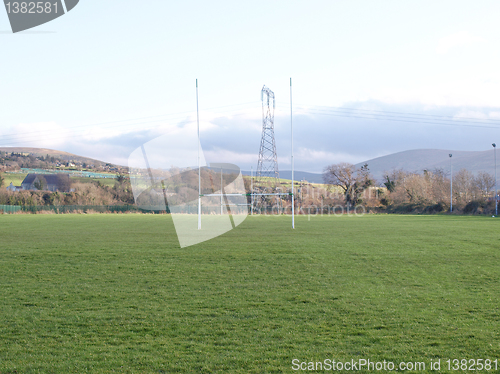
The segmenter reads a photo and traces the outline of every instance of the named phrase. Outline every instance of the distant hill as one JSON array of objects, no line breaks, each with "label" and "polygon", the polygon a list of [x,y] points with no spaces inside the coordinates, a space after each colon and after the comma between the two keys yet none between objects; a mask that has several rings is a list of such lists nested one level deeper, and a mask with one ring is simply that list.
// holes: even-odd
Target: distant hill
[{"label": "distant hill", "polygon": [[[396,153],[376,158],[362,162],[356,165],[359,167],[367,163],[370,171],[377,181],[382,182],[385,171],[389,172],[394,169],[402,169],[409,172],[422,172],[426,170],[442,169],[449,173],[450,167],[450,161],[449,154],[453,154],[452,161],[454,173],[463,168],[475,174],[480,171],[484,171],[494,175],[494,150],[493,149],[485,151],[460,151],[446,150],[426,149],[410,150]],[[500,162],[500,153],[498,156]]]},{"label": "distant hill", "polygon": [[[380,183],[383,181],[384,172],[389,172],[394,169],[402,169],[408,172],[422,172],[426,170],[442,169],[449,173],[450,165],[449,153],[453,154],[452,161],[454,173],[464,168],[474,173],[484,171],[494,175],[494,153],[493,149],[485,151],[462,151],[430,149],[418,149],[400,152],[372,159],[356,164],[359,167],[367,163],[373,177]],[[27,153],[37,156],[44,156],[49,155],[67,161],[72,161],[97,165],[108,165],[116,166],[106,162],[76,155],[66,152],[42,148],[14,147],[0,147],[0,151],[6,152]],[[295,171],[294,177],[296,181],[304,180],[313,183],[323,183],[322,174],[299,171]],[[280,177],[284,179],[291,179],[291,170],[284,170],[280,172]],[[242,175],[251,175],[251,171],[242,171]],[[500,164],[500,152],[497,159]]]},{"label": "distant hill", "polygon": [[65,161],[72,161],[90,164],[99,165],[104,165],[109,164],[106,162],[72,154],[67,152],[54,150],[50,149],[40,148],[18,147],[0,147],[0,151],[5,152],[11,153],[11,152],[24,154],[28,153],[38,157],[39,156],[44,156],[48,155]]},{"label": "distant hill", "polygon": [[[459,151],[453,150],[421,149],[404,151],[376,158],[361,162],[355,165],[360,167],[367,163],[371,174],[377,182],[382,183],[385,172],[389,172],[394,169],[403,169],[404,171],[421,173],[425,170],[443,169],[447,173],[449,173],[450,167],[450,161],[449,154],[452,153],[452,161],[454,173],[462,169],[466,169],[475,174],[480,171],[484,171],[494,175],[494,149],[483,151]],[[318,173],[312,173],[299,171],[295,171],[295,180],[300,180],[304,179],[313,183],[323,183],[322,174]],[[291,170],[280,171],[280,177],[284,179],[291,179]],[[250,175],[250,172],[242,171],[243,175]],[[500,165],[500,152],[497,161]]]}]

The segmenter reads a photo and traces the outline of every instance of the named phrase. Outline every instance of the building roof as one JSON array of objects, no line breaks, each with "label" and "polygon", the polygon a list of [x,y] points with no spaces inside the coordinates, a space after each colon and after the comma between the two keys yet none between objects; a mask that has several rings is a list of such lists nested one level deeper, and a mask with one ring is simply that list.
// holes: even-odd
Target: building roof
[{"label": "building roof", "polygon": [[36,178],[39,177],[43,177],[48,185],[54,185],[58,188],[59,188],[61,183],[64,179],[68,179],[69,181],[69,176],[64,174],[28,174],[25,178],[22,183],[22,185],[26,184],[30,185],[35,182]]},{"label": "building roof", "polygon": [[35,179],[37,176],[37,174],[28,174],[23,181],[22,184],[29,184],[33,183]]}]

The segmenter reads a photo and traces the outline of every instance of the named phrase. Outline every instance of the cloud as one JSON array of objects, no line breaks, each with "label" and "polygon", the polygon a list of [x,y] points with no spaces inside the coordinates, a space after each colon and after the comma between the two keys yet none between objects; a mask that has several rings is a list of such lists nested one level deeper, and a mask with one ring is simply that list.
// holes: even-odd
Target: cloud
[{"label": "cloud", "polygon": [[313,169],[309,168],[305,169],[311,171],[320,172],[325,165],[336,163],[345,162],[354,163],[359,162],[360,157],[355,155],[351,153],[339,151],[335,152],[334,150],[330,151],[317,150],[309,148],[300,147],[294,154],[294,158],[300,160],[299,164],[303,167],[306,165],[314,165]]},{"label": "cloud", "polygon": [[[483,150],[488,143],[484,139],[494,138],[498,130],[494,128],[473,127],[481,126],[482,118],[487,118],[485,125],[494,126],[490,112],[498,112],[493,108],[465,108],[425,106],[421,104],[389,104],[372,101],[370,102],[349,103],[341,108],[309,108],[300,115],[294,116],[294,157],[296,170],[319,172],[327,165],[340,162],[358,163],[375,157],[405,150],[423,148],[469,150]],[[212,119],[210,123],[201,133],[201,143],[208,161],[234,163],[244,170],[256,169],[261,135],[261,118],[237,117],[226,116]],[[278,114],[275,118],[275,137],[280,170],[290,169],[290,129],[289,116]],[[136,132],[105,140],[101,145],[101,152],[106,150],[116,157],[148,137],[156,136],[155,132]],[[475,118],[480,122],[472,127],[463,126],[464,117]],[[189,132],[196,132],[196,126],[190,125]]]},{"label": "cloud", "polygon": [[[298,111],[294,118],[294,157],[295,169],[299,171],[320,172],[329,164],[343,162],[358,163],[377,157],[405,150],[425,148],[459,150],[485,150],[493,142],[499,142],[497,137],[500,126],[500,115],[498,109],[493,107],[442,107],[419,104],[390,104],[372,100],[368,101],[347,103],[342,107],[309,107]],[[139,124],[125,128],[118,127],[110,131],[96,127],[89,131],[66,129],[54,122],[22,124],[5,132],[4,140],[8,139],[7,134],[15,135],[18,143],[9,145],[52,148],[104,161],[125,165],[131,153],[143,144],[174,130],[178,140],[161,144],[164,149],[183,148],[185,143],[191,146],[196,143],[197,126],[191,119],[183,120],[184,125],[171,124],[148,128]],[[203,116],[201,123],[201,144],[208,162],[225,162],[237,164],[242,170],[256,169],[260,145],[262,120],[258,113],[244,114],[239,115],[223,114]],[[275,137],[280,171],[290,169],[290,119],[288,114],[277,112],[275,119]],[[162,159],[158,162],[168,168],[172,162]]]},{"label": "cloud", "polygon": [[490,118],[490,114],[482,111],[476,110],[463,109],[453,117],[453,118],[461,120],[472,119],[482,120],[486,120]]},{"label": "cloud", "polygon": [[463,47],[485,42],[484,38],[476,37],[471,35],[465,31],[460,32],[446,36],[440,39],[436,48],[436,53],[441,54],[445,54],[449,52],[449,51],[458,47]]},{"label": "cloud", "polygon": [[47,122],[21,123],[6,129],[0,133],[0,137],[1,141],[0,146],[36,147],[43,148],[56,149],[59,147],[63,147],[71,136],[70,132],[62,126],[52,121]]}]

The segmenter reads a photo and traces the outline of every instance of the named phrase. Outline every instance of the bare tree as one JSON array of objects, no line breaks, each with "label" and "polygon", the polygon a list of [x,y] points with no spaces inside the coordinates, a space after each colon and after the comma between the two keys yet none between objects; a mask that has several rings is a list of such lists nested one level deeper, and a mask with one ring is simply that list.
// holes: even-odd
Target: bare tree
[{"label": "bare tree", "polygon": [[435,168],[432,172],[428,172],[429,174],[431,184],[430,189],[432,202],[437,203],[442,202],[440,203],[449,202],[450,186],[450,182],[446,175],[446,172],[441,168]]},{"label": "bare tree", "polygon": [[360,194],[367,188],[373,184],[373,180],[369,173],[368,165],[366,164],[360,168],[356,168],[355,165],[347,163],[340,163],[327,166],[324,170],[323,179],[326,184],[328,184],[340,187],[343,191],[346,203],[349,203],[356,206],[360,200]]},{"label": "bare tree", "polygon": [[405,192],[408,198],[410,203],[429,203],[429,192],[430,180],[429,176],[414,173],[410,173],[406,175],[403,181],[400,185]]},{"label": "bare tree", "polygon": [[449,195],[449,182],[446,177],[444,171],[436,168],[434,171],[424,170],[423,174],[406,172],[401,170],[394,170],[389,173],[386,172],[384,178],[386,181],[384,184],[390,193],[390,200],[397,204],[413,203],[422,204],[434,204],[445,201]]},{"label": "bare tree", "polygon": [[474,181],[476,188],[481,191],[483,197],[488,196],[489,192],[493,190],[495,185],[495,181],[494,176],[486,172],[479,172],[476,177]]},{"label": "bare tree", "polygon": [[474,175],[466,169],[461,169],[453,178],[453,186],[454,194],[458,204],[465,204],[477,198],[477,190]]}]

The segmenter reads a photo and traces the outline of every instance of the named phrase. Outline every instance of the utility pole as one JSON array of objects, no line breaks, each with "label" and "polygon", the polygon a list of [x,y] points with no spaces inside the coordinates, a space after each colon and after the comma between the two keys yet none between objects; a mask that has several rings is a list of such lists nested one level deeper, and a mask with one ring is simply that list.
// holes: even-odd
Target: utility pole
[{"label": "utility pole", "polygon": [[251,215],[253,215],[254,207],[254,198],[253,181],[253,165],[251,168],[251,189],[250,187],[251,195]]},{"label": "utility pole", "polygon": [[495,169],[495,216],[499,215],[498,214],[498,204],[497,185],[497,174],[496,155],[496,143],[491,144],[494,148]]},{"label": "utility pole", "polygon": [[449,154],[450,160],[450,213],[452,212],[453,204],[452,206],[452,201],[453,183],[453,179],[452,162],[452,154]]},{"label": "utility pole", "polygon": [[294,194],[294,165],[293,144],[293,122],[292,101],[292,78],[290,78],[290,113],[291,135],[291,157],[292,179],[292,186],[291,190],[292,204],[292,229],[296,228],[295,227],[295,219],[294,214],[295,216],[294,207],[295,203]]},{"label": "utility pole", "polygon": [[223,170],[221,166],[221,171],[220,178],[221,176],[220,183],[221,188],[220,205],[220,214],[223,215],[223,194],[224,196],[223,189]]},{"label": "utility pole", "polygon": [[200,135],[199,116],[198,95],[198,82],[196,78],[196,96],[197,118],[197,123],[198,145],[197,144],[198,151],[198,180],[199,184],[198,205],[198,230],[201,230],[201,173],[200,152]]}]

